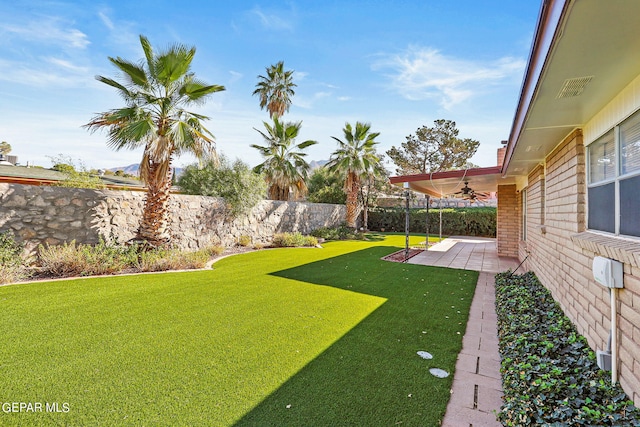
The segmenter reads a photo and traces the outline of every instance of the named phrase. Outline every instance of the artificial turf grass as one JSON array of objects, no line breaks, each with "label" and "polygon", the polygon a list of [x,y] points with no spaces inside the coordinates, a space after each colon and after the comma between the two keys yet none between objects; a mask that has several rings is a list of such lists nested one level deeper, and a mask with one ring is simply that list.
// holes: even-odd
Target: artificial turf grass
[{"label": "artificial turf grass", "polygon": [[[105,278],[0,287],[0,318],[6,330],[7,344],[0,348],[0,401],[70,402],[69,414],[0,414],[0,424],[143,425],[231,425],[239,420],[238,425],[386,425],[401,421],[406,425],[438,425],[446,407],[452,377],[440,380],[427,374],[430,366],[453,372],[476,278],[476,273],[385,262],[378,259],[404,245],[404,236],[387,236],[383,242],[329,242],[324,249],[288,249],[250,253],[220,260],[213,271]],[[436,358],[425,362],[415,354],[419,350],[430,350]]]},{"label": "artificial turf grass", "polygon": [[[292,425],[352,426],[357,425],[440,425],[449,397],[452,376],[446,379],[437,379],[428,373],[429,367],[441,367],[452,374],[460,347],[460,339],[466,327],[469,305],[477,274],[465,271],[397,264],[392,270],[384,262],[372,264],[371,260],[388,253],[391,248],[371,248],[360,252],[304,265],[290,270],[278,272],[283,277],[301,279],[313,277],[315,283],[328,284],[361,293],[371,293],[387,298],[385,303],[242,419],[237,425],[273,426]],[[427,349],[435,355],[434,360],[425,361],[416,356],[416,350]],[[436,282],[447,287],[442,289],[424,284]],[[351,271],[351,278],[340,273],[347,270]],[[427,273],[430,279],[424,280],[419,273]]]}]

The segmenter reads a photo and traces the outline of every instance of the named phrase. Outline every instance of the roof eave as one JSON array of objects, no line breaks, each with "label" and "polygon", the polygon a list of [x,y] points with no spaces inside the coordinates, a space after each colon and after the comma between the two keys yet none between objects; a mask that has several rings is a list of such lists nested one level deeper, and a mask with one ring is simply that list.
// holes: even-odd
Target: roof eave
[{"label": "roof eave", "polygon": [[522,86],[510,134],[502,167],[501,174],[505,176],[514,151],[523,129],[528,114],[538,88],[538,84],[553,46],[561,34],[561,23],[572,0],[545,0],[542,4],[537,23],[535,33],[527,66],[523,80]]}]

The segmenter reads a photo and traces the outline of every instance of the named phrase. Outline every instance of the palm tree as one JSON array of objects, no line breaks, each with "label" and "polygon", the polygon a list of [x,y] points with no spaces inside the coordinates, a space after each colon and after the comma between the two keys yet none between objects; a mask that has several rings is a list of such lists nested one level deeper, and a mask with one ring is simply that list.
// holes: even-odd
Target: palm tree
[{"label": "palm tree", "polygon": [[289,110],[291,102],[291,97],[295,94],[293,87],[297,86],[292,80],[293,70],[284,71],[284,62],[281,61],[276,64],[266,68],[267,76],[258,75],[259,82],[256,85],[253,95],[258,95],[260,99],[260,108],[269,110],[270,118],[280,117]]},{"label": "palm tree", "polygon": [[267,144],[265,147],[254,144],[250,146],[259,150],[265,161],[254,168],[255,173],[264,173],[268,186],[268,195],[270,199],[288,201],[292,192],[293,198],[298,198],[305,194],[307,190],[306,181],[308,177],[309,164],[303,159],[307,154],[301,151],[318,142],[313,140],[308,140],[296,145],[295,140],[301,128],[301,122],[280,122],[275,115],[273,126],[266,122],[263,123],[268,133],[256,129],[262,136]]},{"label": "palm tree", "polygon": [[362,178],[375,174],[379,163],[379,158],[376,153],[375,146],[378,142],[374,140],[380,134],[370,132],[370,123],[356,122],[355,131],[350,123],[346,123],[343,133],[345,141],[332,136],[338,143],[338,148],[333,152],[327,165],[330,171],[344,177],[344,188],[347,195],[346,204],[346,222],[349,227],[356,228],[356,220],[359,213],[358,196]]},{"label": "palm tree", "polygon": [[141,35],[140,40],[147,61],[136,63],[117,57],[108,59],[122,74],[122,83],[103,76],[96,76],[96,80],[116,88],[127,106],[98,114],[85,126],[91,131],[106,128],[108,133],[108,145],[116,150],[144,147],[139,175],[148,188],[137,238],[153,246],[157,246],[168,243],[170,239],[167,228],[167,211],[171,181],[171,162],[173,157],[189,152],[199,159],[210,159],[216,156],[214,136],[201,124],[208,117],[185,110],[190,106],[203,103],[208,95],[224,90],[223,86],[206,84],[197,78],[190,69],[196,48],[177,44],[161,52],[154,52],[147,38]]}]

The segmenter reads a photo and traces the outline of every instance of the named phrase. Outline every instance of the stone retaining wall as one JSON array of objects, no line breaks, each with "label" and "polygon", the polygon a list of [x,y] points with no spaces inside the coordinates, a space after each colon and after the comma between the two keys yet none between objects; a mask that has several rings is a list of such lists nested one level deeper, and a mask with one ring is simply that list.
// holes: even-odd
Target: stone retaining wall
[{"label": "stone retaining wall", "polygon": [[[18,240],[26,243],[26,249],[32,252],[40,243],[53,245],[74,240],[80,243],[97,243],[101,237],[108,241],[125,242],[134,237],[142,212],[145,192],[82,189],[0,183],[0,231],[12,230]],[[339,225],[345,219],[345,207],[341,205],[273,201],[262,201],[248,214],[233,218],[227,216],[223,199],[203,196],[172,195],[170,205],[170,229],[173,244],[183,249],[196,249],[215,244],[232,246],[241,235],[251,236],[253,244],[268,244],[276,233],[298,231],[306,235],[318,227]]]}]

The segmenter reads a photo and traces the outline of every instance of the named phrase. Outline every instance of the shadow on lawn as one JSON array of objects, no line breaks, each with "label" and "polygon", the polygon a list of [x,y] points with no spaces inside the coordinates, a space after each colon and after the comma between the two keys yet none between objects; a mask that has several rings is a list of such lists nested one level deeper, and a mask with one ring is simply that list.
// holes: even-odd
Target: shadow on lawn
[{"label": "shadow on lawn", "polygon": [[[386,302],[297,373],[237,422],[235,426],[338,426],[439,425],[446,409],[452,378],[438,379],[429,374],[429,368],[437,367],[453,373],[468,315],[469,308],[478,273],[466,271],[387,262],[379,258],[395,251],[397,247],[376,247],[273,273],[277,276],[387,298]],[[415,352],[425,349],[435,355],[432,360],[421,359]]]}]

